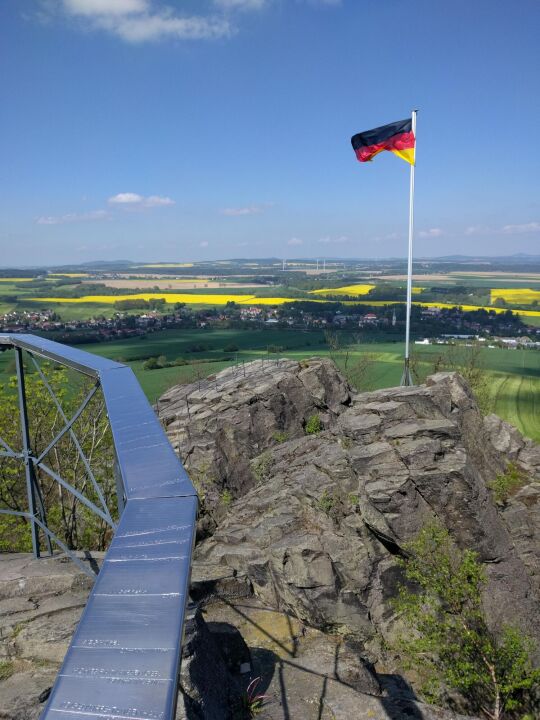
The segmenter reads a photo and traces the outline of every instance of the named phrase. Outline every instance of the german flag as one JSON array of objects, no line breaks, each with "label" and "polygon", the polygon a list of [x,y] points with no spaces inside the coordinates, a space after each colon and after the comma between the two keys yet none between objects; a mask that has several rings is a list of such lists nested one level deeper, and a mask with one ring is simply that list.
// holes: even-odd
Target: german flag
[{"label": "german flag", "polygon": [[352,136],[351,142],[357,158],[361,162],[371,161],[376,155],[385,150],[390,151],[413,166],[415,162],[415,138],[412,128],[412,118],[395,122]]}]

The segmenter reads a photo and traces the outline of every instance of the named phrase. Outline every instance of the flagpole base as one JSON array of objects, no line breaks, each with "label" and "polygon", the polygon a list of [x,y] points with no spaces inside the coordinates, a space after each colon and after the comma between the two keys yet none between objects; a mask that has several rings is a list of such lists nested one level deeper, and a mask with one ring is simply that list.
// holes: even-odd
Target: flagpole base
[{"label": "flagpole base", "polygon": [[413,386],[414,384],[410,370],[409,362],[409,358],[405,358],[404,370],[401,379],[400,386],[404,387]]}]

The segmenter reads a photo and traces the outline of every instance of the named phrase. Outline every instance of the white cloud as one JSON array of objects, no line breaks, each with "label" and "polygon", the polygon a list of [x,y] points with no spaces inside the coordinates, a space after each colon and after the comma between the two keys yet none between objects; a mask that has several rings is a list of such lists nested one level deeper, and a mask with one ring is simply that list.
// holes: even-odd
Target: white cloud
[{"label": "white cloud", "polygon": [[143,203],[145,207],[170,206],[175,204],[175,201],[168,197],[158,196],[150,196],[145,199]]},{"label": "white cloud", "polygon": [[295,237],[294,237],[290,239],[287,244],[290,246],[298,246],[303,244],[303,240],[299,238]]},{"label": "white cloud", "polygon": [[36,223],[42,225],[59,225],[80,222],[88,222],[105,219],[109,217],[107,210],[96,210],[94,211],[79,214],[75,213],[65,214],[61,216],[41,216],[36,219]]},{"label": "white cloud", "polygon": [[498,228],[492,228],[482,225],[470,226],[465,229],[464,233],[466,236],[491,235],[516,235],[540,232],[540,222],[527,222],[529,223],[515,224],[508,224]]},{"label": "white cloud", "polygon": [[148,4],[147,0],[63,0],[64,8],[69,12],[73,14],[90,16],[95,15],[124,15],[132,13],[140,13],[148,10]]},{"label": "white cloud", "polygon": [[127,193],[120,193],[116,195],[109,198],[108,202],[112,204],[138,204],[142,202],[144,198],[140,195],[135,193],[125,192]]},{"label": "white cloud", "polygon": [[435,238],[440,237],[444,234],[442,229],[438,228],[432,228],[428,230],[419,231],[419,237],[422,238]]},{"label": "white cloud", "polygon": [[333,237],[327,236],[319,239],[317,243],[326,244],[340,244],[349,242],[349,238],[346,236],[341,236]]},{"label": "white cloud", "polygon": [[221,214],[232,217],[245,216],[249,215],[260,214],[263,212],[263,208],[260,206],[248,206],[250,207],[224,208],[221,212]]},{"label": "white cloud", "polygon": [[489,232],[489,230],[487,227],[479,225],[475,225],[471,226],[468,226],[463,233],[467,236],[483,235]]},{"label": "white cloud", "polygon": [[529,222],[531,223],[519,224],[515,224],[505,225],[502,229],[502,234],[521,234],[535,232],[540,232],[540,222]]},{"label": "white cloud", "polygon": [[200,242],[199,245],[201,248],[205,248],[209,246],[209,242],[205,240],[204,240]]},{"label": "white cloud", "polygon": [[190,40],[211,39],[229,36],[233,33],[228,19],[221,17],[207,17],[198,15],[188,16],[177,14],[172,7],[155,8],[151,0],[63,0],[63,9],[70,16],[76,17],[88,23],[91,29],[106,31],[130,43],[136,43],[171,38]]},{"label": "white cloud", "polygon": [[108,199],[109,204],[119,206],[149,208],[163,206],[170,206],[175,204],[175,201],[168,197],[153,195],[146,197],[136,193],[128,192],[124,192],[113,196]]}]

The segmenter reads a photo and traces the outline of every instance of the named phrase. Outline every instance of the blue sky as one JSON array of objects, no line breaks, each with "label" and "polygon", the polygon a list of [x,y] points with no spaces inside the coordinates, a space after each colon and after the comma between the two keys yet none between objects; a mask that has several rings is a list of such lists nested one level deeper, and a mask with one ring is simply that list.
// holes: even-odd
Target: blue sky
[{"label": "blue sky", "polygon": [[538,0],[407,0],[68,0],[4,0],[0,6],[0,62],[4,72],[1,85],[0,265],[75,262],[97,259],[183,260],[237,257],[381,257],[406,255],[409,165],[385,152],[371,164],[358,164],[350,146],[350,135],[405,117],[418,106],[415,255],[540,253],[540,57]]}]

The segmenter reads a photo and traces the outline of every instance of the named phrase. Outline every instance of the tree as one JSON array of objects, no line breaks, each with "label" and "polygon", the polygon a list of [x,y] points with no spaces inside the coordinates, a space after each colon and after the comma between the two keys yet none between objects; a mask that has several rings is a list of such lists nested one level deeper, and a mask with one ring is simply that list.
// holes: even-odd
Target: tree
[{"label": "tree", "polygon": [[483,712],[486,717],[495,720],[532,710],[534,695],[540,687],[540,670],[532,666],[533,642],[515,627],[505,626],[497,635],[488,628],[482,605],[482,592],[486,583],[486,576],[475,552],[468,550],[460,551],[453,542],[448,532],[437,523],[424,528],[414,541],[405,546],[407,557],[401,561],[408,584],[401,585],[395,605],[408,629],[407,637],[399,639],[397,646],[423,679],[423,691],[432,701],[438,697],[445,686],[457,690],[466,698],[474,712]]},{"label": "tree", "polygon": [[434,358],[431,369],[432,373],[443,371],[458,371],[466,381],[473,392],[480,410],[485,416],[493,410],[493,400],[491,392],[490,376],[485,367],[483,357],[483,345],[479,342],[474,342],[468,345],[448,345],[445,354],[439,354]]},{"label": "tree", "polygon": [[369,381],[369,377],[377,358],[375,353],[362,352],[352,356],[352,360],[346,369],[347,378],[356,390],[368,390]]}]

